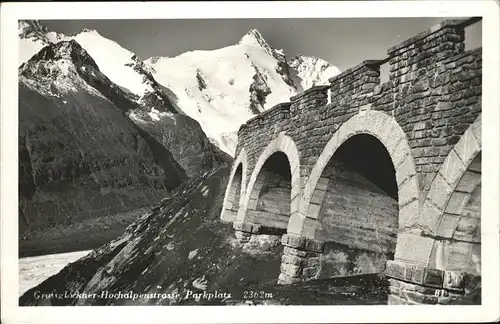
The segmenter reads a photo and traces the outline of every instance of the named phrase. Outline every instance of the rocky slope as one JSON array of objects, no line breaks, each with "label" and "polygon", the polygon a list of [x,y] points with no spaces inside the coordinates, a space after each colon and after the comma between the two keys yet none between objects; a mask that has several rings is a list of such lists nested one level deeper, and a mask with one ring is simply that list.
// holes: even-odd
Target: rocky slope
[{"label": "rocky slope", "polygon": [[218,147],[233,156],[237,139],[236,133],[240,125],[256,114],[272,107],[277,103],[289,101],[289,97],[314,85],[326,84],[329,78],[341,72],[336,68],[323,60],[311,57],[301,56],[289,60],[284,52],[269,45],[258,30],[252,29],[234,45],[210,51],[190,51],[173,58],[165,57],[153,57],[145,61],[153,70],[153,77],[162,85],[172,90],[177,96],[176,105],[185,113],[199,122],[207,135]]},{"label": "rocky slope", "polygon": [[[181,305],[218,304],[226,305],[249,304],[385,304],[386,289],[377,276],[369,276],[322,281],[305,285],[277,286],[276,282],[280,269],[282,246],[278,244],[279,238],[270,235],[258,241],[251,241],[243,245],[237,242],[230,225],[221,223],[219,217],[229,170],[221,168],[185,183],[159,205],[145,213],[118,238],[94,251],[79,260],[68,265],[57,274],[49,278],[20,297],[20,305]],[[138,295],[126,297],[131,292]],[[202,294],[198,300],[195,294]]]},{"label": "rocky slope", "polygon": [[[176,161],[168,147],[187,146],[187,134],[195,131],[175,128],[158,140],[159,135],[149,133],[147,127],[137,125],[129,116],[130,112],[142,112],[142,107],[132,95],[110,81],[101,71],[91,56],[76,41],[72,40],[48,45],[19,67],[19,230],[21,239],[29,233],[64,224],[72,224],[91,218],[150,205],[162,198],[188,178],[187,173]],[[205,138],[200,138],[201,131],[193,141],[197,143],[209,143]],[[185,154],[185,150],[179,147],[179,154]],[[200,157],[193,154],[193,161]],[[207,165],[214,166],[211,160]]]}]

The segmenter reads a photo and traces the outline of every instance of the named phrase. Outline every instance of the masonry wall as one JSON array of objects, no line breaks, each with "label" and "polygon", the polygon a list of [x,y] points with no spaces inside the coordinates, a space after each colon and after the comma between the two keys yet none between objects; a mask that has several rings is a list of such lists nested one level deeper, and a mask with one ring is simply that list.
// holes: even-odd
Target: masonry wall
[{"label": "masonry wall", "polygon": [[286,230],[290,214],[290,202],[291,184],[290,180],[279,176],[270,172],[264,172],[265,176],[260,180],[264,182],[258,194],[257,204],[255,209],[249,209],[247,212],[247,222],[258,224],[268,227],[278,228]]},{"label": "masonry wall", "polygon": [[396,244],[396,236],[398,228],[398,205],[397,201],[358,173],[351,170],[341,163],[333,158],[331,164],[324,170],[323,179],[328,179],[323,197],[318,197],[321,202],[321,206],[318,217],[321,227],[315,231],[314,239],[324,242],[324,251],[319,257],[316,278],[327,278],[339,276],[379,273],[383,272],[387,260],[393,258]]}]

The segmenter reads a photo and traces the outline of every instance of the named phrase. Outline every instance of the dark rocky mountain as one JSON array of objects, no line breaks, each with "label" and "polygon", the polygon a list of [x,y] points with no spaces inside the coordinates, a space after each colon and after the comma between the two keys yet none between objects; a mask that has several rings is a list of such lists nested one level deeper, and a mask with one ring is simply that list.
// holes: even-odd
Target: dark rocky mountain
[{"label": "dark rocky mountain", "polygon": [[225,158],[208,140],[197,123],[188,117],[165,111],[159,120],[152,120],[150,112],[128,92],[112,82],[101,71],[91,56],[74,39],[48,45],[19,67],[19,238],[29,237],[32,233],[45,230],[53,226],[74,224],[89,218],[99,217],[154,204],[164,197],[189,177],[212,168],[224,162]]}]

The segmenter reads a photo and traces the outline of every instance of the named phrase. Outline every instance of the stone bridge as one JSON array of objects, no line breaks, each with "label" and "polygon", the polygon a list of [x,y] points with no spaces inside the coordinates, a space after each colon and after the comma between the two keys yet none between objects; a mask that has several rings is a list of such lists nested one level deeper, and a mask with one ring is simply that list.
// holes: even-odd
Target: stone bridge
[{"label": "stone bridge", "polygon": [[[465,50],[465,28],[481,19],[472,18],[464,20],[447,20],[389,49],[387,59],[366,61],[330,79],[330,85],[313,87],[250,120],[239,129],[236,159],[232,168],[221,215],[223,221],[232,222],[237,239],[247,243],[252,237],[277,236],[284,247],[281,268],[276,270],[278,283],[285,284],[307,280],[381,272],[389,282],[388,304],[443,303],[463,302],[472,288],[480,284],[481,264],[480,206],[481,190],[481,117],[482,49]],[[388,68],[388,81],[381,82],[383,68]]]}]

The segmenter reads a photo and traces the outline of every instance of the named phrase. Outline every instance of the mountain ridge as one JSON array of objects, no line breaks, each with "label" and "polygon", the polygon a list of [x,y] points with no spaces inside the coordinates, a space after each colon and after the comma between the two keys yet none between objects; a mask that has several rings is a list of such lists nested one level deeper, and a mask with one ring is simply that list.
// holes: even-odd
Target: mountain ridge
[{"label": "mountain ridge", "polygon": [[210,143],[196,121],[188,117],[169,111],[160,111],[161,106],[147,106],[132,93],[112,82],[100,69],[93,57],[74,38],[48,44],[19,67],[19,184],[20,188],[19,211],[19,237],[28,238],[33,234],[42,233],[55,226],[71,225],[93,218],[144,207],[152,204],[169,195],[172,190],[190,177],[194,177],[229,161],[219,150]]},{"label": "mountain ridge", "polygon": [[[278,49],[268,43],[260,32],[254,28],[241,37],[235,44],[212,50],[191,50],[172,57],[153,56],[142,61],[131,51],[112,40],[105,38],[97,30],[85,29],[70,36],[59,34],[59,38],[72,38],[79,42],[90,54],[108,77],[119,86],[135,94],[144,111],[154,119],[167,112],[176,112],[190,117],[198,122],[211,143],[229,155],[234,155],[237,139],[237,129],[256,114],[266,110],[278,103],[288,101],[290,97],[315,85],[328,84],[328,79],[340,72],[337,68],[322,59],[301,55],[289,59],[282,49]],[[47,29],[38,23],[34,23],[29,26],[42,29],[37,34],[47,33]]]},{"label": "mountain ridge", "polygon": [[[300,56],[289,59],[283,51],[268,44],[258,29],[250,29],[236,44],[212,50],[192,50],[173,57],[154,56],[144,61],[154,70],[153,76],[158,83],[174,91],[179,97],[178,105],[185,113],[198,121],[209,138],[226,152],[233,156],[236,146],[238,128],[249,119],[281,102],[289,101],[290,97],[315,85],[328,84],[328,79],[341,72],[335,67],[320,58]],[[203,85],[199,86],[202,78]]]}]

